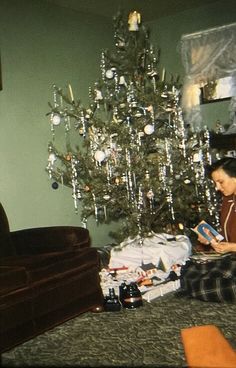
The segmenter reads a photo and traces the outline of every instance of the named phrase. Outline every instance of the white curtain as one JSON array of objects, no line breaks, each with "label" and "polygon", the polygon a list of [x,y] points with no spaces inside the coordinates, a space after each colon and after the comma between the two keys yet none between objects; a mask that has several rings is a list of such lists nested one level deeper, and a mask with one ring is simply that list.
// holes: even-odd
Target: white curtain
[{"label": "white curtain", "polygon": [[[201,120],[200,101],[200,88],[207,83],[218,79],[230,76],[232,77],[236,86],[236,23],[235,23],[192,34],[182,36],[181,41],[181,55],[186,74],[183,87],[182,96],[182,106],[186,121],[196,130],[201,128],[202,118]],[[231,109],[235,109],[236,96],[231,103]],[[235,114],[235,110],[231,112],[234,120]]]}]

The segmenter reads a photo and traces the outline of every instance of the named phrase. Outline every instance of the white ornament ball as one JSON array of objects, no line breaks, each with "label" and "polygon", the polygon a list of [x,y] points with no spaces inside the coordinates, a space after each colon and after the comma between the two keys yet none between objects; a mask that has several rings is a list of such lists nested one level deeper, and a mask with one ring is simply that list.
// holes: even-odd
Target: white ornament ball
[{"label": "white ornament ball", "polygon": [[148,199],[151,199],[149,200],[153,199],[154,195],[153,191],[151,190],[149,190],[146,195]]},{"label": "white ornament ball", "polygon": [[52,120],[53,125],[59,125],[61,122],[61,118],[59,114],[55,114],[53,115],[51,120]]},{"label": "white ornament ball", "polygon": [[200,152],[196,153],[193,155],[193,162],[200,162],[202,159],[202,153]]},{"label": "white ornament ball", "polygon": [[186,184],[190,184],[192,182],[188,179],[185,179],[184,182]]},{"label": "white ornament ball", "polygon": [[105,74],[108,79],[112,79],[114,75],[113,71],[110,69],[108,70],[107,70]]},{"label": "white ornament ball", "polygon": [[148,124],[144,127],[144,131],[147,135],[151,135],[154,131],[154,126],[150,124]]},{"label": "white ornament ball", "polygon": [[103,161],[105,158],[105,153],[103,151],[97,150],[95,153],[94,158],[95,156],[95,160],[99,162],[99,163]]},{"label": "white ornament ball", "polygon": [[106,200],[109,200],[110,199],[110,195],[107,194],[102,197]]}]

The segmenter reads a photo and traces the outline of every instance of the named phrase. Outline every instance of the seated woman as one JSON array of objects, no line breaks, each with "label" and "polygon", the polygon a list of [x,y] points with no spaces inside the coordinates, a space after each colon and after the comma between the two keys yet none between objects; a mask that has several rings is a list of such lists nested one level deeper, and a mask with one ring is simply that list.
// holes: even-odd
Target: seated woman
[{"label": "seated woman", "polygon": [[[190,261],[182,268],[181,288],[193,297],[206,301],[214,301],[218,302],[225,301],[236,301],[236,158],[225,157],[206,167],[206,172],[216,185],[216,189],[222,193],[222,202],[220,212],[220,223],[224,240],[219,242],[215,239],[211,240],[210,244],[214,249],[219,254],[229,253],[229,256],[202,264]],[[201,235],[197,239],[204,244],[209,244]]]}]

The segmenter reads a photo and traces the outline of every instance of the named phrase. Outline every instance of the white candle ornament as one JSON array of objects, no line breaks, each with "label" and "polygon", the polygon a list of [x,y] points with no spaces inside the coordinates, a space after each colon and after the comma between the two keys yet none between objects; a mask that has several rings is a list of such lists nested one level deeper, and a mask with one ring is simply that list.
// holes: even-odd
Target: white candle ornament
[{"label": "white candle ornament", "polygon": [[68,86],[70,95],[71,101],[74,102],[74,98],[72,88],[70,84]]},{"label": "white candle ornament", "polygon": [[163,68],[162,75],[162,79],[161,80],[162,82],[165,81],[165,68]]}]

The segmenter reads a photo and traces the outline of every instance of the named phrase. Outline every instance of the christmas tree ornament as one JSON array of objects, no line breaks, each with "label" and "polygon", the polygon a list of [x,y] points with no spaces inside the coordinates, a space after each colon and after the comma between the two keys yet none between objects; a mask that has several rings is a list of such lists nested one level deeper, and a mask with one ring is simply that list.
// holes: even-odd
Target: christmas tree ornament
[{"label": "christmas tree ornament", "polygon": [[64,118],[65,126],[65,131],[68,132],[69,132],[71,127],[70,124],[70,116],[65,114]]},{"label": "christmas tree ornament", "polygon": [[150,173],[147,169],[145,172],[145,179],[148,181],[150,178]]},{"label": "christmas tree ornament", "polygon": [[146,110],[149,112],[153,114],[154,108],[153,110],[153,105],[148,105],[150,106],[146,107]]},{"label": "christmas tree ornament", "polygon": [[195,153],[194,152],[193,158],[193,162],[201,162],[202,160],[202,152],[200,151]]},{"label": "christmas tree ornament", "polygon": [[80,190],[81,189],[77,188],[77,199],[80,200],[82,199],[82,195]]},{"label": "christmas tree ornament", "polygon": [[52,153],[49,154],[48,161],[52,164],[50,165],[54,165],[54,163],[57,159],[56,154],[52,152]]},{"label": "christmas tree ornament", "polygon": [[68,86],[70,98],[72,103],[74,103],[74,97],[71,85],[69,84]]},{"label": "christmas tree ornament", "polygon": [[184,230],[184,225],[181,223],[179,223],[178,226],[180,230]]},{"label": "christmas tree ornament", "polygon": [[55,110],[59,108],[60,104],[62,104],[61,99],[61,89],[59,89],[54,83],[53,86],[53,98],[54,108]]},{"label": "christmas tree ornament", "polygon": [[99,162],[100,164],[103,160],[104,162],[105,157],[106,157],[104,152],[100,150],[97,150],[94,155],[95,160]]},{"label": "christmas tree ornament", "polygon": [[165,82],[166,72],[165,68],[163,68],[162,72],[161,81],[164,82]]},{"label": "christmas tree ornament", "polygon": [[137,107],[137,101],[133,100],[132,102],[131,100],[130,107],[134,107],[132,108]]},{"label": "christmas tree ornament", "polygon": [[127,84],[124,76],[120,76],[119,81],[119,85],[125,85],[123,86],[127,87]]},{"label": "christmas tree ornament", "polygon": [[95,96],[95,101],[99,101],[103,100],[102,92],[98,89],[96,89],[94,90]]},{"label": "christmas tree ornament", "polygon": [[81,223],[82,227],[86,229],[87,227],[87,218],[84,217],[81,221]]},{"label": "christmas tree ornament", "polygon": [[191,183],[191,180],[187,178],[184,180],[184,183],[188,185],[189,184]]},{"label": "christmas tree ornament", "polygon": [[84,135],[85,133],[86,132],[84,127],[83,126],[79,128],[79,133],[80,135]]},{"label": "christmas tree ornament", "polygon": [[147,124],[144,128],[144,130],[145,134],[149,135],[153,134],[154,130],[154,125],[150,124]]},{"label": "christmas tree ornament", "polygon": [[107,194],[102,197],[107,201],[110,199],[110,195]]},{"label": "christmas tree ornament", "polygon": [[143,114],[140,110],[135,113],[135,117],[141,117]]},{"label": "christmas tree ornament", "polygon": [[58,114],[52,114],[51,116],[51,120],[52,124],[56,126],[60,124],[61,122],[61,116]]},{"label": "christmas tree ornament", "polygon": [[107,79],[112,79],[114,77],[114,73],[112,69],[110,69],[106,71],[105,75]]},{"label": "christmas tree ornament", "polygon": [[69,154],[66,154],[65,158],[67,161],[71,161],[72,155],[71,157],[71,153],[67,153]]},{"label": "christmas tree ornament", "polygon": [[87,109],[86,111],[85,118],[89,120],[91,118],[92,114],[92,110],[91,109]]},{"label": "christmas tree ornament", "polygon": [[126,174],[123,174],[121,178],[122,183],[126,183],[127,182],[127,178]]},{"label": "christmas tree ornament", "polygon": [[103,51],[101,54],[101,59],[100,66],[103,82],[105,79],[105,71],[106,73],[105,68],[106,64],[105,59],[105,54]]},{"label": "christmas tree ornament", "polygon": [[136,143],[139,150],[139,146],[143,145],[142,144],[142,139],[145,135],[145,133],[143,132],[138,132],[136,139]]},{"label": "christmas tree ornament", "polygon": [[146,195],[148,199],[151,199],[149,200],[153,199],[154,195],[153,191],[151,190],[149,190]]},{"label": "christmas tree ornament", "polygon": [[129,13],[128,21],[129,27],[129,31],[138,31],[139,29],[139,25],[141,22],[141,14],[136,11],[134,11]]},{"label": "christmas tree ornament", "polygon": [[57,182],[53,182],[52,184],[52,188],[56,190],[56,188],[57,190],[59,186]]},{"label": "christmas tree ornament", "polygon": [[166,89],[161,93],[161,97],[166,98],[168,98],[168,93]]},{"label": "christmas tree ornament", "polygon": [[147,73],[148,76],[152,78],[157,76],[158,75],[157,71],[152,69],[150,65],[149,65]]}]

